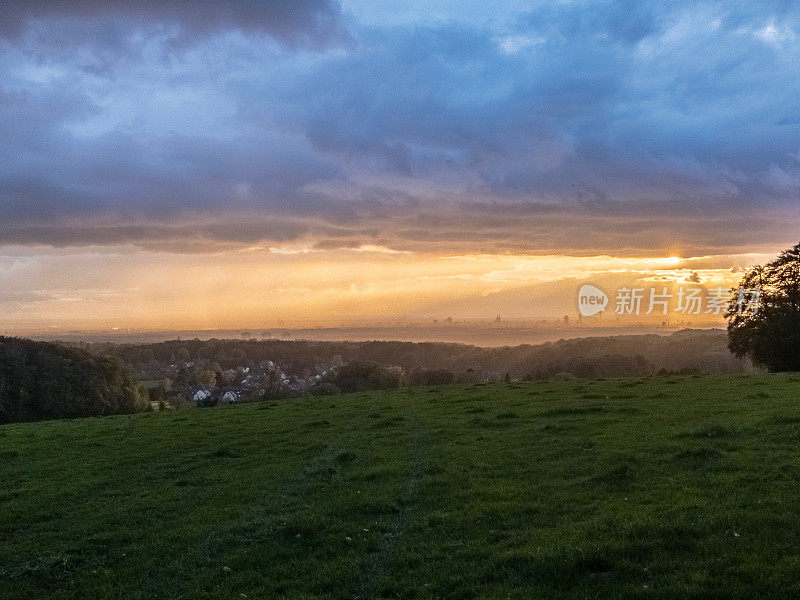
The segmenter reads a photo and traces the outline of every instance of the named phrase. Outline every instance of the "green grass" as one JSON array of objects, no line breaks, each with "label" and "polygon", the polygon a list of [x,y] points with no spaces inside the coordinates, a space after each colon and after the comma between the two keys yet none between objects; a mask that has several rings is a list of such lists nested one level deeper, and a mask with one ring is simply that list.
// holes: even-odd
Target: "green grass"
[{"label": "green grass", "polygon": [[791,376],[664,378],[480,385],[366,393],[302,401],[0,427],[0,598],[146,599],[245,598],[784,598],[800,596],[800,380]]}]

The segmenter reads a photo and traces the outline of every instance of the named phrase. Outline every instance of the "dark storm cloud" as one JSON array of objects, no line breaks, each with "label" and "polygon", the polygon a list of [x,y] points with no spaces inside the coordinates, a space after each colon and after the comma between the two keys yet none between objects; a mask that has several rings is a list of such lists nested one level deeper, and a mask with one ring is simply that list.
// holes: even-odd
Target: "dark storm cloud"
[{"label": "dark storm cloud", "polygon": [[341,12],[339,4],[333,0],[232,0],[216,1],[174,0],[141,0],[134,2],[115,0],[30,0],[15,2],[6,2],[0,10],[0,33],[7,35],[16,34],[30,22],[43,19],[65,19],[96,20],[111,17],[120,17],[134,21],[176,23],[192,34],[204,34],[215,31],[230,29],[265,33],[291,45],[306,45],[319,47],[344,40],[346,36],[341,24]]},{"label": "dark storm cloud", "polygon": [[[689,248],[701,253],[792,241],[800,181],[800,9],[789,3],[681,2],[543,2],[491,20],[416,22],[390,14],[380,26],[360,25],[357,1],[343,18],[338,5],[321,2],[144,3],[54,2],[22,2],[3,8],[6,38],[0,49],[0,243],[69,245],[125,243],[183,251],[268,243],[304,243],[318,249],[353,248],[371,244],[406,250],[634,252]],[[178,44],[164,23],[177,23],[193,44]],[[341,37],[345,20],[353,43],[331,47]],[[76,19],[88,16],[91,24],[79,30]]]},{"label": "dark storm cloud", "polygon": [[194,251],[211,251],[223,248],[238,247],[242,244],[262,242],[282,243],[296,241],[308,232],[308,227],[301,223],[284,220],[280,221],[260,219],[247,222],[209,223],[176,226],[148,224],[130,225],[109,225],[99,224],[92,226],[0,226],[0,243],[7,245],[26,245],[34,241],[38,244],[60,247],[102,245],[119,245],[130,244],[149,249],[176,249],[190,248]]}]

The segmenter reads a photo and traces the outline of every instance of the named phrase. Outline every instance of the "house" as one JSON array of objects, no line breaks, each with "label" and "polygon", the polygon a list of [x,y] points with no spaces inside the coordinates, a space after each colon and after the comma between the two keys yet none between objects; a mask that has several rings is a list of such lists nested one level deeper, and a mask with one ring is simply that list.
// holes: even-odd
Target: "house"
[{"label": "house", "polygon": [[224,404],[230,404],[234,403],[238,401],[238,395],[233,391],[228,391],[221,397],[221,402]]},{"label": "house", "polygon": [[193,401],[196,403],[201,402],[209,398],[210,398],[211,394],[208,390],[200,389],[196,391],[193,397]]}]

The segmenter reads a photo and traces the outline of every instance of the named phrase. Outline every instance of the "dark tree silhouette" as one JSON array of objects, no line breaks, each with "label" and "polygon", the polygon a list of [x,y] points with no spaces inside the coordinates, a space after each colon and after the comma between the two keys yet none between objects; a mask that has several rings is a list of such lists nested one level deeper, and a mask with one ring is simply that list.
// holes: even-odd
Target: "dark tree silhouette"
[{"label": "dark tree silhouette", "polygon": [[[800,371],[800,243],[778,255],[776,259],[764,265],[751,268],[744,274],[738,289],[733,290],[725,315],[728,322],[728,344],[731,351],[739,357],[748,356],[755,365],[774,371]],[[759,290],[757,302],[753,294],[754,290]]]},{"label": "dark tree silhouette", "polygon": [[55,344],[0,336],[0,423],[72,417],[95,416],[134,412],[145,408],[135,379],[126,367],[116,358],[91,354],[82,350],[60,346]]}]

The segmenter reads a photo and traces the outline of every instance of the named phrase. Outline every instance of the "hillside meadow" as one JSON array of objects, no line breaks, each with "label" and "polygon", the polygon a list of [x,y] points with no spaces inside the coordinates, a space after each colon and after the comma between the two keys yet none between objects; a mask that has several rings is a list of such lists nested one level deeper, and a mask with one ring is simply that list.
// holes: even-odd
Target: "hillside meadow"
[{"label": "hillside meadow", "polygon": [[786,598],[800,595],[800,378],[787,375],[730,375],[524,382],[417,388],[215,408],[0,426],[0,599],[9,599],[350,598]]}]

